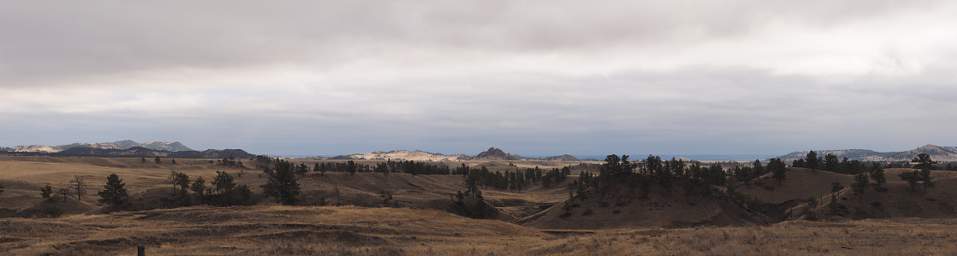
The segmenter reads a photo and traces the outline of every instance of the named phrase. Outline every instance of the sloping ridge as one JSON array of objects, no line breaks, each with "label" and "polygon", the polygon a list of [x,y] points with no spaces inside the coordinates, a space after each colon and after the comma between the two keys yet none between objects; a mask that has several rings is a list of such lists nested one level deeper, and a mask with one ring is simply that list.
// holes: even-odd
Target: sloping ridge
[{"label": "sloping ridge", "polygon": [[227,149],[219,150],[211,149],[203,151],[184,151],[172,152],[160,150],[156,150],[140,147],[135,147],[127,149],[105,149],[89,147],[73,147],[60,152],[51,154],[57,156],[86,156],[109,157],[162,157],[185,158],[242,158],[242,159],[255,157],[256,156],[240,149]]},{"label": "sloping ridge", "polygon": [[879,191],[871,184],[861,193],[856,193],[848,183],[843,183],[843,188],[834,193],[828,192],[814,197],[817,202],[812,205],[809,200],[804,200],[790,209],[790,219],[851,219],[874,218],[904,218],[908,217],[927,218],[950,218],[957,217],[957,173],[946,171],[935,171],[931,174],[934,178],[934,185],[928,188],[918,187],[917,191],[912,191],[907,183],[898,178],[898,174],[911,171],[911,169],[886,169],[887,184],[884,191]]},{"label": "sloping ridge", "polygon": [[665,227],[681,227],[707,225],[723,226],[731,225],[763,224],[771,221],[768,217],[746,208],[716,191],[711,195],[705,196],[696,194],[688,195],[678,189],[669,192],[660,187],[654,187],[646,198],[642,198],[622,188],[617,189],[617,196],[606,196],[604,200],[593,194],[586,197],[573,199],[555,205],[538,214],[532,215],[521,220],[519,222],[529,226],[547,229],[593,229],[616,228]]},{"label": "sloping ridge", "polygon": [[[957,161],[957,147],[947,147],[929,144],[911,150],[896,152],[880,152],[864,149],[821,150],[816,150],[820,158],[827,154],[832,154],[841,158],[845,157],[851,160],[874,161],[909,161],[917,155],[923,153],[929,154],[934,160],[943,161]],[[794,152],[777,157],[786,161],[791,161],[804,158],[809,151]]]}]

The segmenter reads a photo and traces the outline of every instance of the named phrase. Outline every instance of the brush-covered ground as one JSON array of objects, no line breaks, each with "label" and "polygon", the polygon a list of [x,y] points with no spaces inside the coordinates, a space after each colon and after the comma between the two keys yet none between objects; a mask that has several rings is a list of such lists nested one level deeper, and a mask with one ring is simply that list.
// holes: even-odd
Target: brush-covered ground
[{"label": "brush-covered ground", "polygon": [[561,230],[542,230],[495,220],[469,219],[432,209],[290,206],[250,206],[224,208],[194,207],[105,214],[75,215],[52,219],[36,219],[14,218],[0,219],[0,251],[5,255],[134,255],[138,243],[146,246],[148,255],[747,255],[952,255],[957,253],[957,221],[948,219],[905,219],[832,222],[789,221],[765,226],[707,227],[669,229],[645,228],[565,231]]},{"label": "brush-covered ground", "polygon": [[[90,158],[0,157],[0,185],[6,187],[0,197],[0,255],[133,255],[138,244],[147,246],[147,255],[957,255],[957,212],[957,172],[935,172],[936,187],[919,193],[907,191],[907,185],[895,176],[904,170],[887,170],[887,192],[868,190],[859,196],[846,187],[833,194],[831,183],[851,184],[853,176],[792,167],[783,183],[765,177],[737,190],[761,204],[775,206],[782,212],[766,216],[731,201],[685,195],[680,192],[653,192],[649,198],[602,202],[594,198],[568,201],[567,183],[549,188],[534,186],[522,191],[483,190],[483,195],[502,215],[494,220],[470,219],[446,212],[453,194],[465,188],[463,176],[441,175],[310,173],[300,179],[305,200],[301,206],[278,206],[261,197],[259,205],[236,207],[196,206],[161,210],[161,198],[171,193],[167,178],[172,170],[209,180],[221,169],[235,175],[237,183],[249,185],[257,193],[265,180],[256,169],[226,168],[210,160],[178,159],[178,164],[145,162],[138,158]],[[126,183],[135,207],[134,211],[105,213],[96,202],[96,193],[110,173],[117,173]],[[78,175],[87,185],[87,194],[79,200],[73,199],[46,201],[40,197],[40,188],[47,184],[59,188]],[[550,168],[575,163],[513,162],[469,162],[494,169],[517,166]],[[16,217],[20,213],[51,205],[64,209],[63,216],[56,218]],[[331,206],[335,200],[346,206]],[[387,202],[384,193],[393,196]],[[814,208],[808,205],[814,197]]]}]

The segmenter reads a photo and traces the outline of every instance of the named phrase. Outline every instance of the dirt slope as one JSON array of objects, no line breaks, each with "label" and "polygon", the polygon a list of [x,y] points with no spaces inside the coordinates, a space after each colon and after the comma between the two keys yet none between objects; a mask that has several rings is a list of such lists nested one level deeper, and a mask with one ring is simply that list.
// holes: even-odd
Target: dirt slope
[{"label": "dirt slope", "polygon": [[641,198],[636,195],[625,194],[600,200],[597,195],[591,194],[584,199],[579,198],[556,204],[544,212],[521,221],[527,225],[534,227],[550,229],[597,229],[651,227],[676,227],[706,225],[735,225],[761,223],[765,221],[760,217],[723,197],[688,195],[678,189],[674,189],[669,192],[660,187],[654,187],[646,198]]},{"label": "dirt slope", "polygon": [[134,255],[137,243],[147,245],[147,255],[501,255],[826,255],[952,255],[957,252],[957,221],[950,219],[908,219],[851,221],[839,223],[792,221],[766,226],[702,227],[668,229],[654,228],[539,232],[534,229],[492,220],[474,220],[432,210],[342,207],[299,207],[256,206],[252,207],[218,208],[199,207],[124,213],[109,215],[79,215],[56,219],[0,219],[0,252],[5,255]]},{"label": "dirt slope", "polygon": [[830,193],[832,188],[832,183],[838,182],[846,186],[853,182],[853,176],[820,170],[815,170],[803,168],[789,168],[786,175],[786,179],[779,183],[768,175],[755,180],[751,185],[742,185],[737,188],[738,192],[749,196],[765,203],[779,204],[794,200],[805,200],[812,197],[821,196]]},{"label": "dirt slope", "polygon": [[79,215],[56,219],[0,219],[0,250],[13,255],[55,254],[60,255],[101,255],[134,254],[137,243],[149,246],[148,255],[224,255],[313,255],[325,253],[336,255],[426,255],[430,251],[443,251],[461,255],[471,250],[492,251],[505,250],[504,246],[520,246],[521,242],[510,245],[483,242],[488,239],[507,237],[516,241],[541,239],[545,234],[528,228],[498,221],[469,219],[434,210],[425,210],[384,208],[256,206],[258,207],[212,208],[201,207],[122,213],[107,215]]}]

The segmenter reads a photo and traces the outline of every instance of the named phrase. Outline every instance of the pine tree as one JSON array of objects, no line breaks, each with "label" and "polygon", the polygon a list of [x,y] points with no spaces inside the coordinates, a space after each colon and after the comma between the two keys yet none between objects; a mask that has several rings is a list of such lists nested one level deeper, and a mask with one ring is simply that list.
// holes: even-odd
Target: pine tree
[{"label": "pine tree", "polygon": [[206,199],[210,204],[223,206],[248,204],[252,203],[252,191],[245,185],[239,185],[235,183],[233,176],[223,171],[218,171],[217,175],[211,183],[212,187],[206,195]]},{"label": "pine tree", "polygon": [[887,190],[884,188],[884,184],[886,184],[886,180],[885,173],[884,169],[879,167],[875,165],[873,169],[870,172],[870,176],[871,180],[873,180],[876,185],[875,190],[879,192],[883,192]]},{"label": "pine tree", "polygon": [[217,175],[212,182],[214,192],[220,195],[227,194],[231,192],[236,186],[235,182],[233,177],[224,171],[217,171]]},{"label": "pine tree", "polygon": [[104,189],[98,193],[99,197],[100,197],[99,202],[107,205],[112,208],[120,208],[126,206],[129,202],[129,197],[127,191],[123,182],[117,174],[112,174],[107,177],[107,182],[104,186]]},{"label": "pine tree", "polygon": [[856,175],[855,176],[854,183],[852,184],[852,188],[855,194],[861,196],[862,196],[864,192],[869,184],[869,179],[866,173],[861,173]]},{"label": "pine tree", "polygon": [[782,183],[786,178],[786,174],[787,168],[782,160],[776,158],[769,161],[768,168],[770,172],[772,172],[773,177],[778,183]]},{"label": "pine tree", "polygon": [[172,185],[172,190],[174,194],[186,194],[189,189],[190,183],[190,179],[188,175],[184,173],[180,172],[172,171],[168,178],[168,182]]},{"label": "pine tree", "polygon": [[200,176],[195,179],[190,186],[190,190],[202,201],[206,201],[205,200],[206,183],[204,178]]},{"label": "pine tree", "polygon": [[805,167],[811,169],[817,169],[819,166],[819,159],[817,158],[817,154],[816,152],[812,150],[806,155],[804,163]]},{"label": "pine tree", "polygon": [[752,163],[752,167],[754,174],[754,178],[759,177],[765,173],[765,168],[762,164],[760,160],[756,160]]},{"label": "pine tree", "polygon": [[[299,186],[298,179],[291,163],[279,160],[276,165],[276,170],[268,173],[268,179],[267,184],[263,185],[263,191],[265,195],[275,198],[280,203],[287,205],[291,205],[297,203],[301,192]],[[306,167],[302,163],[299,167]],[[297,173],[300,169],[301,168],[296,168]]]},{"label": "pine tree", "polygon": [[838,171],[840,164],[840,162],[837,156],[829,153],[825,155],[824,160],[824,169],[830,171]]},{"label": "pine tree", "polygon": [[922,153],[912,160],[916,163],[914,166],[916,174],[916,178],[922,183],[925,190],[928,188],[933,186],[931,172],[936,166],[936,162],[931,159],[930,154]]}]

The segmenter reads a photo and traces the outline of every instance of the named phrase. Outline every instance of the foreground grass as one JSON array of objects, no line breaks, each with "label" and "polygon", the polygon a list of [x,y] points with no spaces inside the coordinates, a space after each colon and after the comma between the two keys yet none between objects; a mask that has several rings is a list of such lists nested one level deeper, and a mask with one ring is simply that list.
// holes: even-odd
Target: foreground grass
[{"label": "foreground grass", "polygon": [[931,219],[870,220],[835,223],[798,221],[765,226],[727,227],[708,227],[681,229],[632,229],[564,232],[539,230],[498,221],[468,219],[434,210],[378,208],[254,206],[250,207],[220,208],[199,207],[97,215],[78,215],[55,219],[0,219],[0,252],[13,255],[134,255],[136,244],[145,244],[149,255],[488,255],[954,255],[957,251],[957,220]]}]

